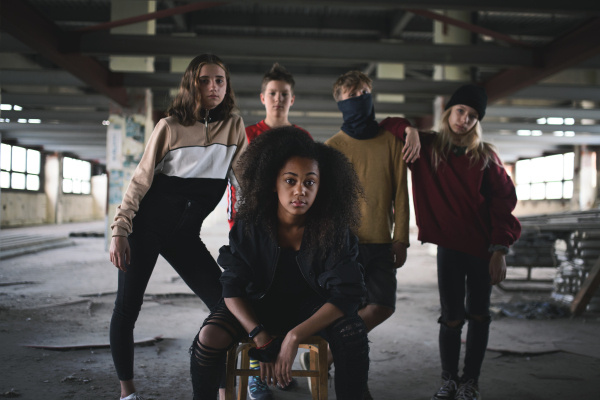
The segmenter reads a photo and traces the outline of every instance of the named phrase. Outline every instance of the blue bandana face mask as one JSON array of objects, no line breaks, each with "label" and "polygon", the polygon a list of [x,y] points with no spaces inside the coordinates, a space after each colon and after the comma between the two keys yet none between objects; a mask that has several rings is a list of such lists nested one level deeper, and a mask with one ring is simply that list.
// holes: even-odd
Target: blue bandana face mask
[{"label": "blue bandana face mask", "polygon": [[353,138],[360,140],[369,139],[375,137],[379,131],[379,125],[375,119],[375,115],[372,96],[369,92],[360,96],[350,98],[346,100],[339,101],[337,104],[339,109],[343,114],[344,121],[341,130]]}]

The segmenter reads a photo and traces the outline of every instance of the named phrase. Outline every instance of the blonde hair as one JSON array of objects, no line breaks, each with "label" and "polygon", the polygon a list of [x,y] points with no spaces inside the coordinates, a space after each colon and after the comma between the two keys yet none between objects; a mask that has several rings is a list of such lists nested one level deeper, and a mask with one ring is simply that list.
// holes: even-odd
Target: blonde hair
[{"label": "blonde hair", "polygon": [[458,135],[451,130],[449,123],[449,119],[451,112],[452,106],[442,114],[436,129],[437,133],[433,143],[432,158],[432,166],[436,171],[442,161],[446,161],[450,153],[455,140],[460,140],[462,146],[466,147],[466,153],[469,157],[472,165],[477,163],[481,160],[483,161],[482,170],[489,166],[490,162],[496,163],[497,165],[502,166],[501,161],[497,155],[498,151],[492,144],[487,143],[482,140],[482,129],[479,120],[475,123],[472,129],[463,135]]},{"label": "blonde hair", "polygon": [[333,96],[336,101],[338,101],[342,93],[342,89],[350,90],[356,87],[362,83],[366,83],[371,90],[372,88],[372,81],[367,75],[360,71],[354,70],[355,71],[350,71],[340,76],[336,81],[333,86]]}]

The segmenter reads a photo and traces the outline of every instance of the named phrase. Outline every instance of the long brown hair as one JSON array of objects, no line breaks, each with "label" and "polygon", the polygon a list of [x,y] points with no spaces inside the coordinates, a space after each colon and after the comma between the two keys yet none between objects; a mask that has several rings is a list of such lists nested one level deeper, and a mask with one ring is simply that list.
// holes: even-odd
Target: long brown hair
[{"label": "long brown hair", "polygon": [[446,161],[447,157],[450,153],[456,139],[460,140],[462,146],[466,147],[466,154],[471,158],[471,164],[475,164],[482,160],[483,162],[482,169],[485,169],[492,161],[502,167],[501,161],[498,156],[498,152],[494,145],[487,143],[482,140],[482,129],[479,120],[475,123],[472,129],[463,135],[458,135],[451,130],[449,122],[449,118],[453,107],[449,107],[442,115],[438,124],[436,137],[433,143],[432,166],[436,170],[442,161]]},{"label": "long brown hair", "polygon": [[228,118],[235,107],[235,98],[231,84],[229,72],[223,61],[215,55],[211,54],[203,54],[194,58],[187,67],[180,84],[179,91],[167,111],[167,115],[176,117],[179,123],[185,126],[191,126],[198,120],[202,120],[206,114],[206,110],[202,109],[199,77],[202,67],[208,64],[214,64],[219,66],[225,71],[226,79],[226,93],[223,100],[215,109],[211,114],[213,120],[218,119],[224,119]]}]

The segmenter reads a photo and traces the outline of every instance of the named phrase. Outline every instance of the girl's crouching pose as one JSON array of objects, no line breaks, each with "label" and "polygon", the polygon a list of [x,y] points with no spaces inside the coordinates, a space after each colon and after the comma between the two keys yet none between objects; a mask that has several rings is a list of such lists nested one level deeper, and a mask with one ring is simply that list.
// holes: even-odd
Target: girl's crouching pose
[{"label": "girl's crouching pose", "polygon": [[214,399],[221,379],[221,367],[228,349],[238,340],[247,335],[260,347],[252,357],[261,361],[261,379],[268,384],[286,386],[291,380],[291,369],[300,341],[312,335],[320,335],[328,341],[335,360],[335,387],[337,398],[348,400],[361,399],[366,386],[369,366],[367,333],[363,320],[356,314],[366,292],[361,265],[356,262],[358,240],[351,231],[357,228],[360,218],[358,199],[362,192],[358,179],[350,163],[340,152],[312,140],[304,131],[294,127],[282,127],[266,132],[254,140],[239,160],[242,168],[241,186],[244,197],[240,200],[235,224],[230,233],[230,244],[221,248],[218,262],[224,269],[221,279],[224,298],[205,321],[191,348],[191,370],[195,399]]}]

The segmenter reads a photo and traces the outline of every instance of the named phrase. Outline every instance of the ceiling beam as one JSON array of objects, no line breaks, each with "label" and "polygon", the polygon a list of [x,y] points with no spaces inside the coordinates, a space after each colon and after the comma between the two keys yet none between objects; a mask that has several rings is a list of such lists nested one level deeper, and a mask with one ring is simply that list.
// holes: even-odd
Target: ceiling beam
[{"label": "ceiling beam", "polygon": [[7,133],[19,132],[21,133],[25,132],[33,134],[55,132],[62,133],[83,134],[104,133],[106,135],[107,127],[99,124],[52,124],[48,123],[34,124],[24,124],[13,122],[8,123],[0,123],[0,131],[2,134]]},{"label": "ceiling beam", "polygon": [[[186,22],[182,14],[173,14],[171,16],[176,26],[182,31],[188,31],[188,27]],[[174,1],[172,0],[164,0],[163,2],[168,8],[169,9],[173,9],[176,7]]]},{"label": "ceiling beam", "polygon": [[88,86],[84,81],[72,75],[68,72],[63,70],[13,70],[3,69],[0,70],[2,85],[20,85],[33,86],[56,86],[79,87],[84,87]]},{"label": "ceiling beam", "polygon": [[557,0],[548,0],[541,2],[537,0],[416,0],[371,0],[367,2],[363,0],[258,0],[254,2],[265,4],[271,3],[303,6],[338,6],[358,8],[398,8],[468,10],[477,11],[481,10],[496,11],[527,12],[525,11],[548,12],[591,13],[600,14],[600,3],[595,0],[575,0],[571,1]]},{"label": "ceiling beam", "polygon": [[[109,107],[109,101],[105,96],[89,94],[58,94],[20,93],[2,93],[2,100],[4,104],[15,104],[24,107],[91,107],[105,109]],[[582,119],[595,119],[600,120],[600,109],[587,109],[563,107],[536,107],[514,106],[489,106],[485,115],[493,117],[526,118],[556,117]],[[291,111],[314,111],[337,112],[338,108],[332,98],[320,96],[298,95]],[[432,114],[432,105],[428,103],[383,103],[375,101],[376,112],[387,113],[402,113],[413,116]],[[236,103],[241,110],[264,110],[264,106],[257,95],[238,95],[236,97]],[[166,110],[171,101],[170,97],[158,96],[154,94],[154,108],[158,110]],[[600,88],[594,89],[599,92]]]},{"label": "ceiling beam", "polygon": [[[516,99],[541,99],[562,101],[567,100],[583,100],[600,101],[600,85],[537,84],[515,92],[508,97]],[[443,95],[451,95],[459,86],[470,82],[450,81],[429,81],[417,79],[393,80],[389,79],[373,79],[374,93],[426,95],[432,96]],[[1,70],[2,85],[47,86],[65,86],[86,87],[85,83],[65,71],[57,70]],[[167,89],[177,88],[181,79],[181,73],[123,73],[121,81],[124,87],[138,88]],[[331,86],[337,77],[332,75],[295,75],[296,84],[295,89],[295,95],[320,95],[328,98],[331,94]],[[240,74],[232,73],[232,83],[236,95],[258,95],[263,74]]]},{"label": "ceiling beam", "polygon": [[600,120],[600,109],[581,109],[562,107],[535,107],[513,106],[488,106],[486,110],[486,116],[514,118],[532,118],[553,117],[564,118],[587,119],[596,119]]},{"label": "ceiling beam", "polygon": [[109,111],[91,111],[59,110],[24,110],[20,111],[2,111],[1,114],[2,118],[8,118],[15,123],[19,119],[40,119],[45,122],[50,120],[65,121],[75,121],[96,122],[100,125],[103,120],[108,120],[109,115]]},{"label": "ceiling beam", "polygon": [[401,38],[404,31],[405,31],[406,27],[414,17],[415,14],[409,11],[403,11],[401,15],[397,15],[394,19],[394,22],[390,31],[389,36],[392,38]]},{"label": "ceiling beam", "polygon": [[600,17],[594,17],[575,30],[570,32],[539,50],[539,67],[530,66],[511,69],[500,73],[489,79],[484,85],[487,91],[490,103],[505,97],[519,90],[534,84],[565,69],[569,68],[600,54]]},{"label": "ceiling beam", "polygon": [[482,126],[483,132],[495,132],[504,130],[514,132],[518,130],[538,130],[547,133],[552,133],[555,131],[571,131],[577,133],[600,134],[600,125],[560,125],[538,124],[533,123],[497,122],[489,122],[483,121]]},{"label": "ceiling beam", "polygon": [[74,45],[71,51],[92,56],[187,56],[191,57],[203,53],[218,53],[221,58],[229,60],[237,59],[256,60],[267,59],[275,61],[294,60],[310,61],[315,60],[334,60],[346,62],[388,62],[450,64],[457,65],[501,66],[505,67],[518,66],[532,66],[534,62],[533,54],[530,50],[519,48],[508,48],[491,45],[441,45],[390,43],[375,41],[367,41],[302,38],[260,37],[192,37],[129,35],[111,35],[103,33],[93,33],[80,37],[79,46]]},{"label": "ceiling beam", "polygon": [[226,2],[214,2],[198,1],[198,2],[145,14],[137,16],[99,24],[83,28],[77,29],[76,32],[84,33],[104,30],[133,24],[181,14],[196,11],[226,4]]},{"label": "ceiling beam", "polygon": [[55,64],[67,71],[94,89],[112,99],[123,106],[127,106],[127,93],[123,87],[109,87],[109,82],[115,79],[116,74],[112,72],[93,58],[77,54],[64,54],[60,48],[64,38],[64,34],[52,21],[47,19],[34,7],[25,0],[16,1],[6,0],[0,0],[0,21],[2,29]]},{"label": "ceiling beam", "polygon": [[419,10],[413,9],[407,11],[420,16],[442,22],[445,24],[452,25],[465,30],[482,35],[485,35],[504,42],[521,47],[530,48],[533,46],[510,36],[473,24],[462,21],[428,10]]},{"label": "ceiling beam", "polygon": [[19,105],[23,107],[83,107],[108,108],[109,104],[109,99],[103,95],[95,94],[58,94],[36,93],[2,93],[1,99],[3,104]]}]

